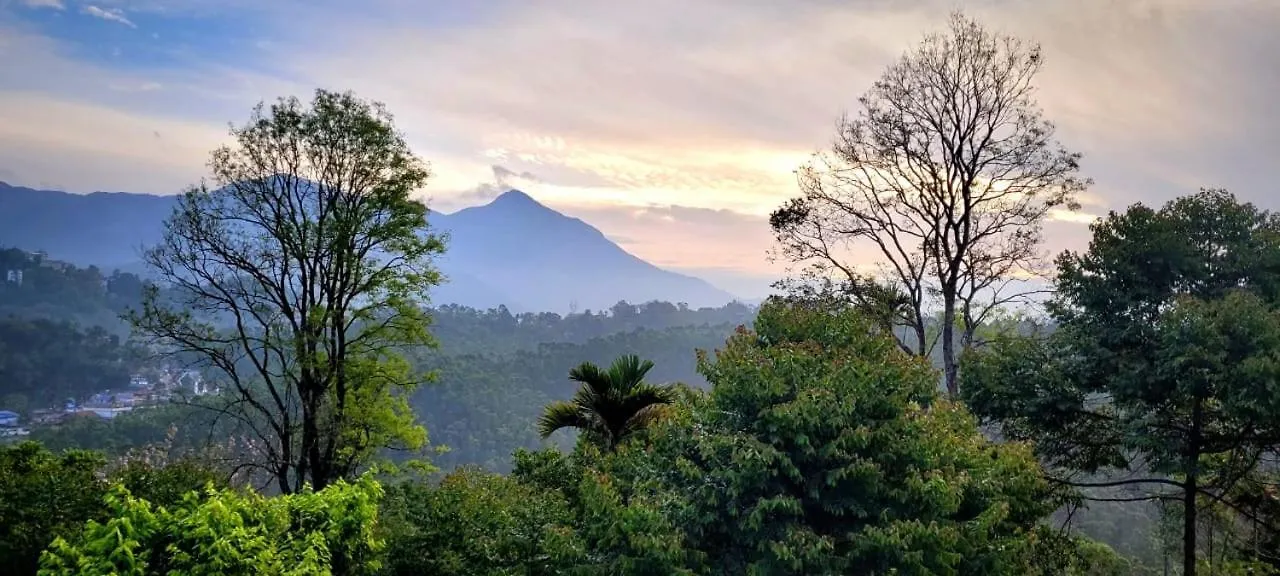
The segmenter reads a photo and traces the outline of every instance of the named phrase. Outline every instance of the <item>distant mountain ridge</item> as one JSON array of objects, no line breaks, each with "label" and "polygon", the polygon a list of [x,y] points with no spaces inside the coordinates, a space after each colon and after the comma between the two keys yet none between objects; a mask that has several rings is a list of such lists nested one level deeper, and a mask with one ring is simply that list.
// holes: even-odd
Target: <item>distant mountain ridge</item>
[{"label": "distant mountain ridge", "polygon": [[[449,234],[448,253],[438,261],[449,282],[431,292],[433,304],[455,303],[484,309],[504,305],[514,312],[533,311],[601,310],[621,300],[636,303],[658,300],[686,303],[692,307],[719,306],[734,300],[733,296],[701,279],[661,269],[625,251],[591,225],[548,208],[521,191],[510,190],[487,204],[449,213],[431,212],[428,221],[434,231]],[[141,247],[160,241],[164,220],[173,210],[175,196],[98,192],[83,194],[31,189],[0,182],[0,245],[44,251],[54,258],[85,266],[138,271]]]}]

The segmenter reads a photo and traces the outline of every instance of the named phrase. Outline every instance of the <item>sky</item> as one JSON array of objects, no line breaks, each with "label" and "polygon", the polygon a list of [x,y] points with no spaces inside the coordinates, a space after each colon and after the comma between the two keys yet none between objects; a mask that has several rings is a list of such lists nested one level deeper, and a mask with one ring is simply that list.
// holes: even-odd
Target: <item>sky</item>
[{"label": "sky", "polygon": [[701,276],[743,297],[757,296],[782,270],[765,259],[772,242],[767,214],[797,192],[793,170],[831,143],[840,114],[857,111],[857,99],[889,65],[959,8],[996,30],[1041,43],[1045,58],[1036,96],[1064,145],[1083,154],[1083,174],[1095,180],[1079,211],[1046,224],[1048,250],[1083,248],[1091,217],[1135,203],[1159,204],[1202,187],[1224,187],[1267,208],[1280,209],[1280,192],[1268,170],[1280,155],[1280,113],[1273,111],[1280,86],[1280,0],[697,0],[361,0],[0,0],[0,181],[73,192],[116,191],[171,194],[205,176],[209,151],[227,140],[227,124],[245,122],[254,103],[292,94],[306,99],[315,88],[346,90],[386,103],[415,151],[431,163],[434,176],[423,194],[433,209],[448,211],[484,202],[507,188],[518,188],[557,210],[590,222],[630,252],[663,267]]}]

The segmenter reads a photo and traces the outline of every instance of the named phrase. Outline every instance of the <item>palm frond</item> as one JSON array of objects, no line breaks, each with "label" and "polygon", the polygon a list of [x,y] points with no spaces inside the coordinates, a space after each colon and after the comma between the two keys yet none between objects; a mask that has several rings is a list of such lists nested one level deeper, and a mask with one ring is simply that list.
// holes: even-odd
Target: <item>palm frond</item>
[{"label": "palm frond", "polygon": [[591,362],[583,362],[583,363],[571,369],[569,373],[569,380],[583,384],[597,395],[602,396],[608,395],[612,384],[609,374]]},{"label": "palm frond", "polygon": [[661,405],[673,403],[676,398],[675,390],[669,386],[661,386],[645,383],[641,383],[630,392],[621,402],[623,411],[629,414],[635,413],[651,405]]},{"label": "palm frond", "polygon": [[545,439],[558,430],[565,428],[575,428],[586,431],[599,432],[599,422],[590,414],[583,410],[576,403],[561,401],[557,401],[546,406],[538,420],[538,428],[540,436]]},{"label": "palm frond", "polygon": [[632,433],[650,424],[662,414],[661,406],[675,402],[677,394],[673,386],[657,386],[646,383],[643,379],[654,366],[652,361],[642,359],[636,355],[625,355],[618,358],[605,370],[590,362],[584,362],[570,370],[568,378],[582,384],[569,402],[556,402],[547,406],[539,420],[539,430],[544,439],[557,430],[568,427],[577,428],[595,441],[603,442],[610,450]]},{"label": "palm frond", "polygon": [[638,355],[630,354],[619,357],[613,362],[608,371],[608,376],[614,385],[614,389],[629,390],[642,383],[648,372],[655,366],[651,360],[642,360]]}]

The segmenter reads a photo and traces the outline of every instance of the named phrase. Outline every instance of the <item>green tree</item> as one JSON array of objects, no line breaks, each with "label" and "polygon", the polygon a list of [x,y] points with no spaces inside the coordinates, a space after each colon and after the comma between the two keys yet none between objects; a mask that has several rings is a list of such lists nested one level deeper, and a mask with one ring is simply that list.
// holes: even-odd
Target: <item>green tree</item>
[{"label": "green tree", "polygon": [[[818,156],[798,173],[802,194],[772,214],[770,222],[779,243],[779,258],[806,266],[803,277],[839,280],[846,296],[908,328],[898,342],[911,353],[928,358],[939,340],[946,389],[954,396],[959,386],[957,361],[990,311],[1028,293],[1027,285],[1015,281],[1016,275],[1039,271],[1040,224],[1053,209],[1074,207],[1076,197],[1090,182],[1077,176],[1079,155],[1067,151],[1054,138],[1054,130],[1034,100],[1034,80],[1043,62],[1039,46],[988,30],[962,14],[954,14],[946,33],[931,34],[888,69],[859,101],[863,110],[854,118],[842,119],[832,153]],[[870,250],[882,260],[884,273],[870,279],[852,262],[859,249]],[[934,308],[942,312],[937,336],[930,334]]]},{"label": "green tree", "polygon": [[180,198],[159,244],[148,249],[144,258],[158,281],[173,288],[165,299],[152,289],[141,310],[129,316],[135,330],[166,351],[188,355],[218,375],[225,401],[219,409],[255,439],[255,458],[249,462],[270,475],[283,493],[298,492],[307,482],[319,490],[336,479],[350,477],[378,450],[387,446],[417,448],[425,442],[425,430],[415,425],[404,396],[417,383],[394,350],[399,347],[431,344],[423,298],[427,288],[441,281],[430,260],[445,249],[440,238],[427,232],[426,206],[412,196],[429,178],[427,166],[411,152],[383,105],[320,89],[308,106],[291,97],[255,109],[247,125],[232,130],[236,144],[214,151],[211,163],[213,184],[194,187]]},{"label": "green tree", "polygon": [[606,371],[588,361],[570,370],[569,379],[582,384],[572,400],[555,402],[547,406],[538,422],[539,430],[544,439],[561,428],[576,428],[592,441],[609,450],[613,450],[628,437],[650,425],[661,415],[661,408],[672,401],[672,390],[670,386],[649,384],[643,380],[654,364],[635,355],[626,355],[618,358]]},{"label": "green tree", "polygon": [[86,520],[103,517],[105,511],[102,501],[106,486],[97,477],[106,460],[101,455],[90,452],[76,450],[53,454],[34,442],[26,442],[12,446],[0,446],[0,562],[6,574],[24,576],[36,574],[40,554],[55,538],[73,536],[81,530]]},{"label": "green tree", "polygon": [[[1034,441],[1041,456],[1055,469],[1060,481],[1085,489],[1085,497],[1181,502],[1183,574],[1195,575],[1199,500],[1225,504],[1248,517],[1249,511],[1230,503],[1231,490],[1280,444],[1280,277],[1280,219],[1222,191],[1208,190],[1170,202],[1158,211],[1138,204],[1093,225],[1093,239],[1085,253],[1064,253],[1058,260],[1057,294],[1049,309],[1057,328],[1048,338],[1007,340],[966,360],[967,403],[984,418],[999,423],[1006,438]],[[1139,489],[1139,494],[1098,493],[1119,488]]]},{"label": "green tree", "polygon": [[586,562],[585,550],[574,528],[574,519],[567,501],[561,493],[518,482],[510,478],[465,467],[447,475],[437,487],[416,482],[390,488],[384,510],[383,524],[388,533],[385,574],[409,576],[446,576],[520,574],[532,576],[562,574]]},{"label": "green tree", "polygon": [[157,505],[168,506],[181,502],[185,495],[210,485],[225,485],[225,477],[203,462],[187,458],[162,463],[153,458],[130,458],[117,462],[109,462],[99,453],[82,450],[69,450],[56,454],[33,442],[25,442],[14,446],[0,447],[0,564],[5,566],[5,574],[24,576],[36,574],[41,553],[56,537],[76,539],[88,520],[104,520],[110,512],[103,499],[111,482],[116,483]]},{"label": "green tree", "polygon": [[211,489],[187,494],[176,506],[158,506],[132,495],[125,487],[116,484],[106,495],[107,521],[88,521],[82,535],[71,539],[58,538],[41,557],[41,576],[141,576],[179,574],[195,576],[340,576],[374,574],[380,569],[378,554],[383,544],[375,532],[377,509],[383,489],[368,475],[351,484],[338,480],[319,492],[306,491],[270,498],[253,493]]},{"label": "green tree", "polygon": [[717,574],[1026,574],[1054,567],[1047,562],[1031,563],[1053,538],[1038,522],[1057,505],[1028,447],[1015,443],[1000,445],[985,440],[963,407],[937,396],[937,373],[926,363],[901,352],[890,336],[874,332],[872,323],[850,309],[836,311],[772,301],[761,309],[754,331],[741,328],[713,358],[704,356],[700,367],[712,386],[710,393],[687,392],[668,417],[647,431],[647,444],[626,443],[586,475],[594,489],[578,497],[584,502],[614,502],[620,516],[613,541],[639,538],[636,527],[646,521],[660,538],[678,537],[685,569]]},{"label": "green tree", "polygon": [[[603,451],[592,442],[581,439],[573,452],[566,454],[551,450],[517,452],[512,478],[523,485],[560,495],[569,505],[577,542],[586,550],[584,561],[568,572],[585,576],[654,576],[705,574],[706,564],[697,550],[690,548],[666,505],[674,493],[634,485],[631,476],[617,474],[610,464],[618,453]],[[627,463],[642,461],[632,457],[623,457]]]}]

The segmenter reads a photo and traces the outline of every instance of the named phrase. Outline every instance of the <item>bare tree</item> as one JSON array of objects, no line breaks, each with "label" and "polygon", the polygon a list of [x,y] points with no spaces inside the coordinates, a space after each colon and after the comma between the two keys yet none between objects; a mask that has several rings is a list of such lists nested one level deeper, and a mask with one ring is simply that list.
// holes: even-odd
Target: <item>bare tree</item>
[{"label": "bare tree", "polygon": [[211,163],[213,187],[201,184],[184,193],[167,222],[162,242],[146,251],[145,260],[166,291],[150,293],[141,311],[130,315],[134,330],[170,352],[196,360],[218,377],[223,394],[209,404],[249,434],[254,458],[240,464],[266,472],[284,493],[294,492],[309,484],[317,489],[348,475],[386,446],[421,446],[426,432],[415,424],[404,395],[415,383],[405,361],[394,352],[400,346],[431,343],[422,295],[441,280],[430,259],[444,250],[441,239],[427,232],[426,206],[410,196],[428,180],[428,166],[412,154],[384,107],[353,96],[320,90],[308,107],[292,97],[255,109],[247,125],[232,130],[236,145],[215,150]]},{"label": "bare tree", "polygon": [[[954,396],[958,390],[957,353],[972,344],[975,330],[992,310],[1027,295],[1025,277],[1042,269],[1041,224],[1053,208],[1077,209],[1076,196],[1091,183],[1077,176],[1079,155],[1062,148],[1034,99],[1033,79],[1043,63],[1039,47],[986,29],[960,13],[954,13],[946,34],[932,34],[888,69],[859,101],[862,109],[855,118],[843,117],[832,152],[818,155],[797,173],[802,194],[773,213],[771,223],[779,244],[774,256],[801,265],[800,278],[834,281],[858,301],[877,300],[880,313],[890,312],[900,344],[907,352],[929,357],[940,339],[946,388]],[[873,252],[882,267],[879,275],[863,272],[854,262],[860,249]],[[937,333],[930,325],[941,308]]]}]

